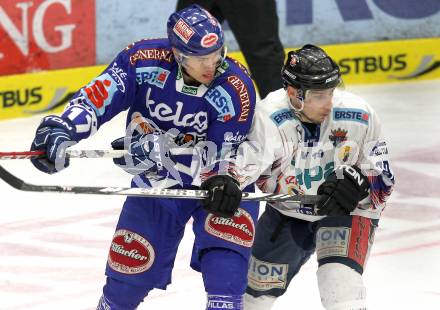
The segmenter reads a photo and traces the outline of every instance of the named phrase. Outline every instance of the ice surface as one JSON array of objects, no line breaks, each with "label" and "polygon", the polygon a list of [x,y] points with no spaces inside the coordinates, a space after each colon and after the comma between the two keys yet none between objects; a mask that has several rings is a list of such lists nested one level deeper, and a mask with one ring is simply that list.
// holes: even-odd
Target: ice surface
[{"label": "ice surface", "polygon": [[[440,309],[440,303],[440,134],[440,80],[383,85],[348,87],[349,90],[364,97],[377,111],[382,121],[384,133],[388,141],[397,182],[396,188],[383,215],[364,277],[368,290],[369,309]],[[95,309],[105,279],[103,274],[110,242],[124,197],[104,197],[81,195],[27,193],[14,190],[0,180],[0,310]],[[201,276],[189,268],[193,235],[190,223],[179,249],[173,274],[173,282],[166,291],[154,290],[138,309],[183,309],[204,309],[205,297]],[[48,176],[39,172],[27,161],[2,161],[3,166],[31,183],[85,185],[105,185],[128,186],[130,177],[113,165],[111,160],[78,159],[72,161],[70,168],[58,175]],[[317,265],[313,256],[293,281],[285,295],[278,299],[274,309],[321,309],[315,274]],[[28,149],[41,116],[0,122],[0,151],[19,151]],[[120,115],[90,139],[82,142],[76,148],[89,149],[108,148],[110,141],[124,134],[124,116]]]}]

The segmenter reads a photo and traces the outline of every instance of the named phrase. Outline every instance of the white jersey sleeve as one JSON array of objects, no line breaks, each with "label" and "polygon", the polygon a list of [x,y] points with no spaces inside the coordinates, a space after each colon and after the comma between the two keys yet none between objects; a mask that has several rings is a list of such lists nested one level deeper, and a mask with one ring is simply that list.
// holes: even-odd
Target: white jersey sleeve
[{"label": "white jersey sleeve", "polygon": [[[388,158],[388,150],[385,142],[381,137],[380,122],[375,112],[363,99],[348,92],[335,91],[332,110],[324,122],[317,127],[315,133],[311,133],[300,121],[291,107],[289,99],[283,88],[270,94],[263,100],[257,103],[255,115],[248,139],[242,146],[237,162],[237,169],[240,173],[240,180],[246,185],[255,182],[263,192],[285,194],[304,194],[315,195],[318,188],[338,165],[357,165],[368,175],[371,186],[370,196],[362,201],[352,214],[357,214],[371,218],[379,218],[385,204],[386,198],[390,195],[394,181]],[[312,206],[303,206],[296,203],[274,202],[270,205],[286,215],[311,221],[317,220],[323,217],[314,215]]]},{"label": "white jersey sleeve", "polygon": [[381,132],[381,123],[379,118],[373,109],[366,104],[366,109],[369,114],[369,122],[367,131],[361,147],[361,151],[358,157],[356,164],[368,177],[370,184],[370,195],[367,200],[360,202],[363,204],[370,204],[370,209],[374,212],[381,211],[385,208],[385,203],[392,191],[394,183],[394,176],[389,161],[389,153],[386,141],[383,139]]},{"label": "white jersey sleeve", "polygon": [[[270,118],[271,110],[275,106],[284,106],[285,96],[285,92],[276,91],[272,93],[263,101],[257,103],[254,117],[251,129],[245,142],[240,147],[237,159],[237,166],[238,178],[243,187],[255,182],[263,192],[268,191],[267,183],[275,173],[274,171],[280,169],[282,159],[286,157],[286,153],[294,141],[288,141],[288,137],[281,133]],[[286,115],[279,115],[279,121],[283,118],[287,119],[291,117],[292,112],[286,109]],[[271,101],[271,104],[266,103]]]}]

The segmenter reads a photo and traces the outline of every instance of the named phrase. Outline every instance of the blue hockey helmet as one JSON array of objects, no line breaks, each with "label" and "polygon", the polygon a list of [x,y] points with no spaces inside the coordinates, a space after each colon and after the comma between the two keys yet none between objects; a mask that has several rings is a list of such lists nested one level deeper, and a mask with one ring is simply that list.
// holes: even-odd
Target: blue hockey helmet
[{"label": "blue hockey helmet", "polygon": [[198,5],[192,5],[170,15],[167,25],[167,34],[172,46],[184,54],[191,56],[201,56],[209,54],[223,47],[224,41],[224,34],[220,22],[207,11]]}]

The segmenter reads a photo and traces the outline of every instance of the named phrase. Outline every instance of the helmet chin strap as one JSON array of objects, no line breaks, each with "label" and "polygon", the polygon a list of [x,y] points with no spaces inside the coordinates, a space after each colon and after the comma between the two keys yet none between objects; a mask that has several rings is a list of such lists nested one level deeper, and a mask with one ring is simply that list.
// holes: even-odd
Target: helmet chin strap
[{"label": "helmet chin strap", "polygon": [[304,121],[312,123],[317,123],[307,116],[303,110],[305,105],[304,98],[304,91],[302,90],[298,90],[298,93],[296,97],[301,106],[300,107],[300,108],[295,107],[294,103],[293,103],[291,98],[289,96],[289,99],[291,106],[294,111],[294,112],[302,122]]},{"label": "helmet chin strap", "polygon": [[193,86],[198,86],[202,83],[199,82],[190,75],[183,64],[182,57],[179,58],[181,59],[177,59],[176,57],[176,61],[178,64],[180,72],[181,71],[185,84]]},{"label": "helmet chin strap", "polygon": [[[300,115],[301,119],[302,117],[301,121],[304,122],[304,121],[315,124],[319,124],[317,123],[307,116],[304,112],[305,111],[301,111],[300,113],[299,111]],[[306,120],[303,119],[305,118]]]},{"label": "helmet chin strap", "polygon": [[292,100],[292,99],[289,94],[287,94],[289,98],[290,103],[292,108],[299,117],[300,112],[303,111],[304,107],[304,91],[301,89],[297,89],[296,98],[300,104],[301,105],[300,108],[297,108]]},{"label": "helmet chin strap", "polygon": [[297,97],[297,98],[301,105],[300,108],[295,107],[295,106],[290,98],[291,105],[293,109],[296,113],[299,113],[303,111],[304,107],[305,104],[303,99],[301,97]]}]

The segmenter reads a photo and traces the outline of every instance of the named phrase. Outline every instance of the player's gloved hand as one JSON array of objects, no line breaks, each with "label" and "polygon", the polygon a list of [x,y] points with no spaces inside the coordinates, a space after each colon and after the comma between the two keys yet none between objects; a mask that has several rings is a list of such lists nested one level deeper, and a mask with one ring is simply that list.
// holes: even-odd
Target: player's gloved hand
[{"label": "player's gloved hand", "polygon": [[328,215],[332,216],[347,215],[357,207],[358,203],[369,195],[369,185],[368,178],[362,174],[361,170],[358,167],[354,166],[341,165],[327,177],[325,181],[318,187],[317,194],[323,196],[316,205],[316,213],[319,215]]},{"label": "player's gloved hand", "polygon": [[75,134],[75,128],[69,119],[64,119],[54,115],[50,115],[43,118],[43,119],[36,131],[35,137],[31,146],[31,151],[42,151],[46,152],[46,156],[42,158],[31,159],[32,164],[38,169],[43,172],[50,174],[56,173],[69,166],[69,158],[66,158],[66,149],[71,146],[77,143],[73,138]]},{"label": "player's gloved hand", "polygon": [[111,143],[112,148],[116,150],[124,150],[126,147],[129,153],[122,157],[113,159],[114,163],[130,174],[136,175],[147,172],[158,173],[174,165],[174,161],[169,151],[169,147],[165,138],[160,132],[154,132],[156,133],[144,134],[138,134],[130,138],[122,137],[115,140]]},{"label": "player's gloved hand", "polygon": [[203,208],[210,213],[223,217],[233,217],[239,206],[241,201],[242,193],[239,187],[239,183],[232,177],[225,175],[218,175],[211,177],[203,182],[200,187],[203,190],[209,190],[209,196],[202,201]]}]

